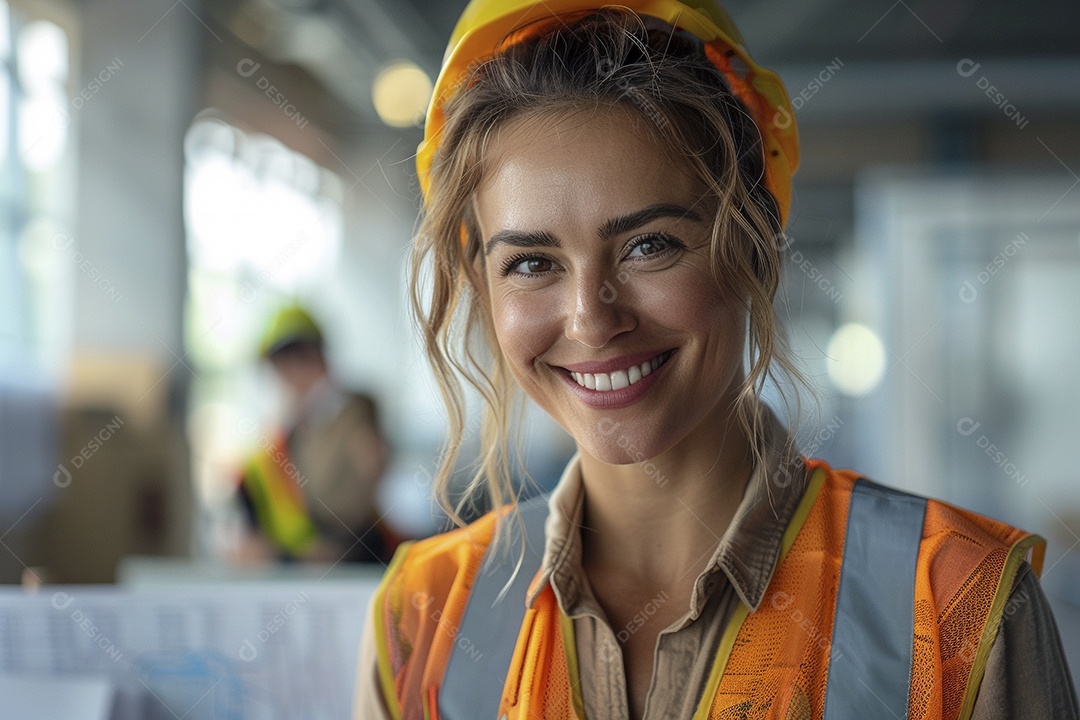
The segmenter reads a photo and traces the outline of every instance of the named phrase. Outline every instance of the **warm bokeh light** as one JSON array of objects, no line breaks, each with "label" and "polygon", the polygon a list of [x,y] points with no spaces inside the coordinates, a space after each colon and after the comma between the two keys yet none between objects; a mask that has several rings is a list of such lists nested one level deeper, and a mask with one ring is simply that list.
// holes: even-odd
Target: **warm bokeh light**
[{"label": "warm bokeh light", "polygon": [[885,369],[885,347],[876,333],[864,325],[856,323],[848,323],[838,328],[829,340],[826,353],[829,359],[828,366],[829,377],[836,388],[846,395],[855,396],[863,395],[876,387],[883,377]]},{"label": "warm bokeh light", "polygon": [[417,125],[425,113],[432,94],[433,86],[431,79],[421,68],[410,62],[399,62],[384,67],[375,78],[372,93],[375,108],[381,120],[388,125],[394,127],[408,127]]}]

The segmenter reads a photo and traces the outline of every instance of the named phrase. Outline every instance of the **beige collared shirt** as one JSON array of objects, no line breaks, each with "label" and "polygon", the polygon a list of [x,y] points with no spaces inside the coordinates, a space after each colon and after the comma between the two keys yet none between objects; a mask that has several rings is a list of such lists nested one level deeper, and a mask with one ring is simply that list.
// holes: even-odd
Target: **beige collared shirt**
[{"label": "beige collared shirt", "polygon": [[[701,698],[722,635],[740,601],[753,611],[759,607],[779,558],[782,536],[807,484],[802,457],[785,450],[788,433],[770,412],[764,438],[765,463],[755,468],[733,520],[719,538],[708,567],[697,577],[687,612],[658,635],[654,657],[653,675],[643,720],[666,718],[691,718]],[[582,567],[581,522],[586,498],[578,458],[575,454],[551,496],[541,574],[527,600],[530,604],[546,582],[550,583],[562,611],[572,618],[586,715],[589,719],[630,720],[626,683],[618,635],[632,628],[612,628],[593,594]],[[1003,720],[1023,717],[1075,720],[1080,716],[1054,622],[1038,583],[1025,563],[1013,586],[1013,597],[1026,593],[1015,614],[1005,617],[991,652],[972,720]],[[379,689],[371,615],[369,611],[361,649],[355,718],[389,718]]]},{"label": "beige collared shirt", "polygon": [[[779,557],[782,536],[805,488],[804,460],[798,455],[783,452],[787,434],[777,419],[769,413],[764,438],[765,463],[754,468],[742,500],[727,531],[716,534],[717,545],[705,570],[695,580],[689,606],[683,615],[659,634],[654,659],[653,678],[646,702],[645,718],[691,718],[697,705],[725,628],[741,599],[752,611],[759,607]],[[551,497],[541,578],[548,580],[562,610],[573,619],[585,711],[589,718],[630,718],[619,636],[637,629],[632,627],[611,628],[583,573],[581,532],[585,497],[578,456],[574,455]],[[538,581],[527,601],[531,603],[543,583]],[[780,483],[768,483],[767,478],[784,478]],[[704,521],[688,515],[687,522]]]}]

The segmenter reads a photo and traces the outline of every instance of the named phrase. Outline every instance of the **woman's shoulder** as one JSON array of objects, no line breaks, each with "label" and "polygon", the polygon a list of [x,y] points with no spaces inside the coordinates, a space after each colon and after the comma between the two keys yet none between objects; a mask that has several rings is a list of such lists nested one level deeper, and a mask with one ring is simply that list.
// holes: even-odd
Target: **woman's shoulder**
[{"label": "woman's shoulder", "polygon": [[463,613],[471,587],[495,528],[496,512],[490,512],[471,523],[424,539],[408,541],[399,545],[372,599],[370,611],[375,628],[374,641],[386,666],[387,677],[398,678],[406,666],[424,667],[430,657],[446,659],[446,642],[452,643],[456,632],[456,620]]},{"label": "woman's shoulder", "polygon": [[924,528],[924,537],[939,535],[952,535],[976,540],[983,544],[998,544],[1010,547],[1028,538],[1036,538],[1036,542],[1041,540],[1038,536],[982,513],[971,510],[942,499],[909,491],[851,469],[832,467],[827,461],[817,458],[806,458],[809,477],[819,470],[823,473],[823,483],[846,499],[857,486],[868,492],[925,503]]},{"label": "woman's shoulder", "polygon": [[468,524],[422,539],[407,541],[399,545],[383,577],[382,588],[394,587],[398,591],[406,591],[413,594],[422,593],[432,600],[445,597],[457,587],[469,585],[493,536],[496,523],[496,511],[491,511]]}]

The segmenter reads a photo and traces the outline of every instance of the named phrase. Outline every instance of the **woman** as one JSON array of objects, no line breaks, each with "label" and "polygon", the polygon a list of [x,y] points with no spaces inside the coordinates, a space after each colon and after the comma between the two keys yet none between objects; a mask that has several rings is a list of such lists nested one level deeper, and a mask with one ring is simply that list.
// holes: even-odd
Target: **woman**
[{"label": "woman", "polygon": [[[413,300],[452,422],[437,484],[442,502],[463,430],[461,377],[484,396],[484,443],[473,486],[484,486],[496,510],[468,526],[399,549],[371,605],[361,653],[357,718],[657,718],[1078,717],[1055,626],[1031,568],[1041,567],[1042,539],[972,513],[885,488],[797,453],[790,435],[758,396],[767,377],[777,371],[800,377],[786,356],[772,302],[779,285],[791,178],[799,160],[792,110],[778,78],[751,62],[723,11],[661,0],[599,10],[597,3],[476,0],[465,10],[450,44],[417,160],[426,208],[414,257]],[[571,433],[579,449],[550,498],[514,504],[504,437],[516,385]]]}]

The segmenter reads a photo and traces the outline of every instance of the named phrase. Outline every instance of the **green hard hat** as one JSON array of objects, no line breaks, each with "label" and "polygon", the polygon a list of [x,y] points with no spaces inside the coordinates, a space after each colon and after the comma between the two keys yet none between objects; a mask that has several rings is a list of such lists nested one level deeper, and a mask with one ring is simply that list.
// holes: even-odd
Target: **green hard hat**
[{"label": "green hard hat", "polygon": [[307,342],[321,345],[323,341],[321,328],[307,310],[299,304],[292,304],[278,310],[270,320],[260,340],[259,351],[260,357],[267,358],[286,346],[300,342]]}]

